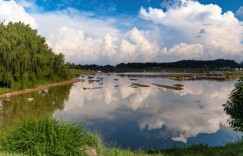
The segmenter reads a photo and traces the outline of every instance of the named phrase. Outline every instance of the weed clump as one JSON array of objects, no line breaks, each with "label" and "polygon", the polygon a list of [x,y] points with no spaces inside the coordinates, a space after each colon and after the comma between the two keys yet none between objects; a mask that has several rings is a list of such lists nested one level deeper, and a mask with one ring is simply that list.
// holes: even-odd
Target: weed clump
[{"label": "weed clump", "polygon": [[87,155],[85,151],[87,146],[93,147],[96,146],[96,141],[95,137],[89,134],[85,129],[83,123],[76,123],[68,124],[61,120],[59,121],[50,117],[42,119],[27,119],[22,122],[15,128],[8,131],[2,135],[0,144],[3,151],[9,152],[20,153],[30,155]]}]

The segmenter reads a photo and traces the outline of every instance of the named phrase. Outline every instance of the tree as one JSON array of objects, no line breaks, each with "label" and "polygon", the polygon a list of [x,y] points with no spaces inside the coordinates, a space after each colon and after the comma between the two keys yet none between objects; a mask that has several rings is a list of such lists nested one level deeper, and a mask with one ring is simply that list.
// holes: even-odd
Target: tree
[{"label": "tree", "polygon": [[243,67],[243,61],[241,61],[240,65]]},{"label": "tree", "polygon": [[230,119],[228,120],[229,124],[233,127],[235,131],[239,132],[243,132],[243,78],[240,78],[236,84],[235,85],[235,89],[233,89],[230,95],[228,100],[227,100],[226,104],[222,105],[224,106],[224,109],[229,116],[230,114]]},{"label": "tree", "polygon": [[26,25],[20,22],[16,23],[11,22],[6,25],[0,22],[0,87],[6,87],[10,88],[23,89],[27,87],[32,87],[43,82],[58,81],[66,79],[69,77],[68,73],[68,69],[64,62],[64,54],[54,54],[47,44],[45,38],[37,34],[37,31],[32,29],[29,25]]}]

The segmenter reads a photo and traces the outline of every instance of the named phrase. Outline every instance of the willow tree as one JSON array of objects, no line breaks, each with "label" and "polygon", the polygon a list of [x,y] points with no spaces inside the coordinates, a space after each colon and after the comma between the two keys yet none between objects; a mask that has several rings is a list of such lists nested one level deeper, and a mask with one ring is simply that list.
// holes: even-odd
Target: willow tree
[{"label": "willow tree", "polygon": [[243,132],[243,78],[240,78],[236,84],[234,89],[231,93],[228,100],[227,101],[225,105],[224,103],[224,109],[229,116],[230,114],[229,124],[233,127],[235,131]]},{"label": "willow tree", "polygon": [[23,88],[36,85],[37,84],[48,81],[57,81],[69,78],[68,77],[68,70],[64,62],[64,56],[61,54],[54,54],[51,50],[46,43],[45,38],[37,34],[37,31],[32,29],[29,25],[26,25],[20,22],[18,23],[10,23],[6,25],[0,23],[0,87],[19,88]]}]

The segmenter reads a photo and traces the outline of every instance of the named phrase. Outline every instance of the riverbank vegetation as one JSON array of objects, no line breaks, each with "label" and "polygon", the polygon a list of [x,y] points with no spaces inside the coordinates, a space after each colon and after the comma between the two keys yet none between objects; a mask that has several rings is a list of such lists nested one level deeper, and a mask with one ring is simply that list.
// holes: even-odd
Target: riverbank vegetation
[{"label": "riverbank vegetation", "polygon": [[[55,55],[46,43],[45,38],[37,34],[37,31],[32,29],[29,25],[26,25],[20,22],[18,23],[13,23],[11,22],[6,25],[0,22],[0,88],[15,89],[22,89],[35,87],[36,85],[65,80],[69,78],[68,68],[64,62],[64,55],[60,53]],[[6,89],[0,89],[3,93]]]}]

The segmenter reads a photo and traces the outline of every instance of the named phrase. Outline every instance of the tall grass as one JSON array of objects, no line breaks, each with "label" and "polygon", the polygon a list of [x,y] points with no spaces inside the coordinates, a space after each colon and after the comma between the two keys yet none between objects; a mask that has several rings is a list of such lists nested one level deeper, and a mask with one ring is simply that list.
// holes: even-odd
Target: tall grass
[{"label": "tall grass", "polygon": [[49,117],[47,117],[43,119],[26,119],[14,129],[10,130],[3,134],[0,144],[1,144],[2,151],[14,153],[21,153],[29,155],[73,155],[83,155],[83,156],[87,155],[85,151],[87,146],[91,146],[92,147],[97,145],[95,137],[87,133],[88,132],[84,129],[84,125],[79,123],[77,124],[68,124],[62,121],[58,121]]}]

